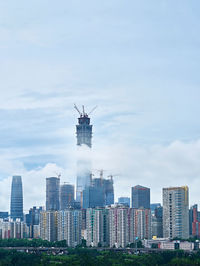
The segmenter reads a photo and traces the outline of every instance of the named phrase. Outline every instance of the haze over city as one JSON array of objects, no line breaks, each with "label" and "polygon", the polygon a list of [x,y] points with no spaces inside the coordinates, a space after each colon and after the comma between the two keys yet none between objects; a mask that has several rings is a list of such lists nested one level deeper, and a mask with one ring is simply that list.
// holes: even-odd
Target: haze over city
[{"label": "haze over city", "polygon": [[199,59],[199,17],[198,10],[199,2],[178,1],[126,1],[75,1],[66,1],[34,1],[31,6],[27,1],[9,1],[0,3],[0,51],[1,59],[0,138],[0,210],[9,210],[9,201],[12,175],[21,175],[23,180],[24,198],[24,209],[28,210],[32,205],[45,206],[45,178],[61,172],[61,182],[69,182],[75,184],[77,155],[75,128],[78,116],[73,106],[75,102],[80,107],[84,104],[88,112],[97,105],[99,106],[91,115],[91,123],[93,127],[92,153],[93,169],[105,169],[105,175],[114,174],[115,200],[120,196],[130,196],[130,187],[138,184],[151,187],[151,202],[161,202],[162,187],[189,185],[190,204],[199,203],[200,151],[200,128],[197,118],[200,108],[199,104],[200,96],[199,90],[200,80],[198,73]]}]

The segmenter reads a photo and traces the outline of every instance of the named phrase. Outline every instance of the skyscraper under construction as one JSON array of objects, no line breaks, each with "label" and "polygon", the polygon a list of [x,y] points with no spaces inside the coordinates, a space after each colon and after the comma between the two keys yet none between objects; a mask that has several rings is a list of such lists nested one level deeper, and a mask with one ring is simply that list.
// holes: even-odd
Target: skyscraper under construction
[{"label": "skyscraper under construction", "polygon": [[81,202],[82,198],[82,195],[84,188],[90,185],[91,165],[90,157],[89,153],[92,146],[92,125],[90,125],[90,120],[89,116],[94,109],[88,114],[85,111],[84,107],[83,105],[82,112],[78,109],[76,105],[75,104],[75,108],[78,112],[80,116],[79,115],[78,121],[78,125],[76,125],[77,145],[80,151],[81,156],[78,158],[77,165],[77,174],[76,195],[76,201]]}]

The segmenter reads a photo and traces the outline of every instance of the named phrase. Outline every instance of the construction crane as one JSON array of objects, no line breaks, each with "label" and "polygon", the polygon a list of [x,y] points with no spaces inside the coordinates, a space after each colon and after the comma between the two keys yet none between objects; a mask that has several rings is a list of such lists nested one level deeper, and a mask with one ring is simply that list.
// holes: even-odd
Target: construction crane
[{"label": "construction crane", "polygon": [[75,103],[74,106],[74,107],[80,115],[81,117],[82,115],[82,114],[76,105]]},{"label": "construction crane", "polygon": [[96,106],[87,114],[89,115],[98,107]]},{"label": "construction crane", "polygon": [[114,176],[119,176],[119,174],[112,175],[112,174],[107,177],[110,178],[112,181]]},{"label": "construction crane", "polygon": [[56,177],[59,178],[61,177],[61,173],[56,172],[54,173],[58,176]]},{"label": "construction crane", "polygon": [[86,106],[82,105],[82,114],[81,112],[77,106],[78,105],[74,104],[74,107],[82,118],[82,116],[87,116],[91,114],[97,107],[96,105],[88,114],[85,112],[85,107]]}]

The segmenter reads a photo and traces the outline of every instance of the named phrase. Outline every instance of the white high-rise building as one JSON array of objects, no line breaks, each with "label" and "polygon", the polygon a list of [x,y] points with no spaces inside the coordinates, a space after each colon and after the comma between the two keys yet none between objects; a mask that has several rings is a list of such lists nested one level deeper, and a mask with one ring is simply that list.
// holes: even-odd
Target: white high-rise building
[{"label": "white high-rise building", "polygon": [[171,238],[177,237],[185,239],[189,238],[189,196],[188,189],[187,185],[182,187],[177,187],[163,188],[163,237],[173,239]]},{"label": "white high-rise building", "polygon": [[80,244],[81,242],[81,230],[82,214],[81,210],[80,210],[66,209],[68,210],[60,211],[58,213],[58,240],[66,240],[68,246],[70,247],[74,247]]},{"label": "white high-rise building", "polygon": [[88,208],[87,211],[86,216],[87,221],[86,219],[87,237],[87,246],[93,246],[97,247],[99,245],[104,246],[108,246],[109,244],[109,234],[108,215],[108,209],[102,208]]}]

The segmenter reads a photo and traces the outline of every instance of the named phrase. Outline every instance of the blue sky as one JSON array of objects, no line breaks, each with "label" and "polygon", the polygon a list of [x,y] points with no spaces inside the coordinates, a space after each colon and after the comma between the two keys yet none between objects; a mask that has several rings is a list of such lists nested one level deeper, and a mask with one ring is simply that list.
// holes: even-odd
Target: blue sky
[{"label": "blue sky", "polygon": [[63,180],[75,183],[76,171],[76,150],[75,127],[77,115],[72,104],[86,105],[88,110],[98,104],[98,108],[92,116],[92,122],[94,126],[93,151],[93,160],[94,168],[102,167],[109,173],[120,173],[115,182],[116,198],[121,195],[128,196],[130,187],[139,183],[151,187],[152,201],[161,201],[161,187],[173,185],[190,185],[191,204],[199,201],[197,188],[200,172],[199,162],[200,150],[199,138],[200,134],[200,126],[198,122],[200,95],[199,89],[200,81],[199,69],[200,45],[199,29],[200,25],[199,11],[200,5],[199,1],[171,0],[149,1],[149,0],[133,1],[103,0],[99,1],[9,1],[0,2],[0,77],[1,83],[0,112],[0,181],[2,189],[0,207],[5,210],[9,204],[7,196],[10,191],[10,176],[22,173],[25,193],[25,209],[35,204],[45,205],[45,176],[54,175],[57,170],[61,171]]}]

